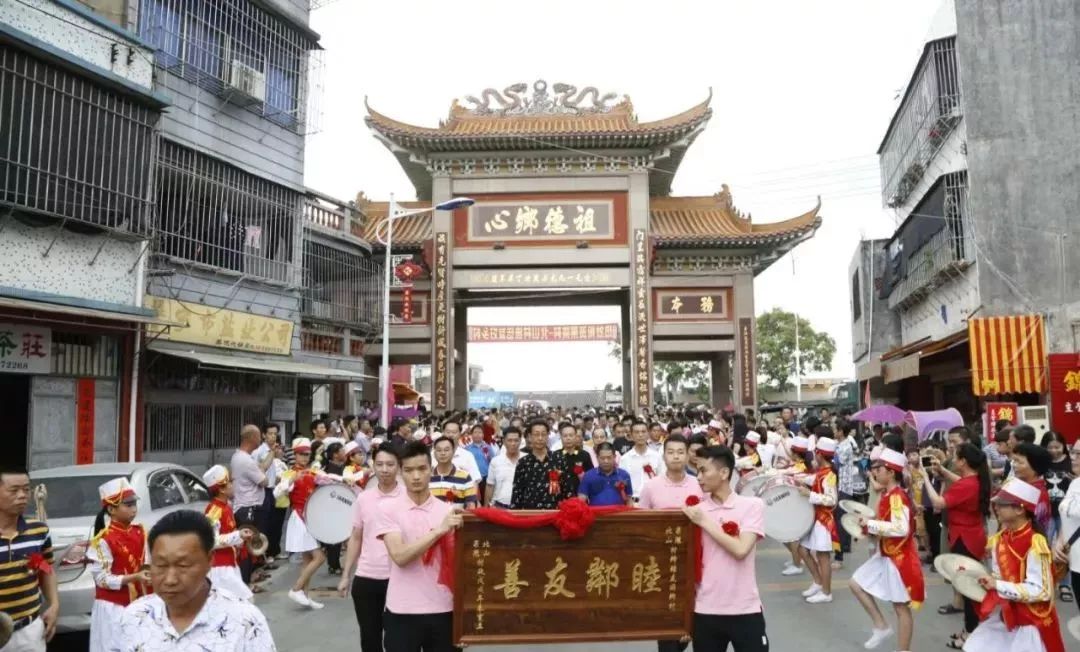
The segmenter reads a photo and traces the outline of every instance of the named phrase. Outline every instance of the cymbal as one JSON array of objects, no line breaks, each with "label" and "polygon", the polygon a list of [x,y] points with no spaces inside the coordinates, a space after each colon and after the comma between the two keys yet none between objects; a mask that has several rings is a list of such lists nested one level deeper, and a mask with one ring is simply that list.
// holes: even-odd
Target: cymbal
[{"label": "cymbal", "polygon": [[876,518],[876,513],[874,509],[860,502],[852,500],[839,500],[839,505],[846,513],[865,516],[871,518]]},{"label": "cymbal", "polygon": [[987,590],[980,585],[978,576],[967,571],[960,571],[951,580],[954,589],[963,596],[977,602],[981,602],[987,596]]},{"label": "cymbal", "polygon": [[853,540],[860,541],[868,536],[862,529],[859,523],[859,515],[848,513],[841,516],[840,523],[843,528],[849,533]]},{"label": "cymbal", "polygon": [[952,581],[957,574],[962,572],[973,575],[977,579],[984,576],[990,576],[990,573],[983,564],[976,560],[967,556],[949,553],[937,555],[934,561],[935,569],[946,579]]}]

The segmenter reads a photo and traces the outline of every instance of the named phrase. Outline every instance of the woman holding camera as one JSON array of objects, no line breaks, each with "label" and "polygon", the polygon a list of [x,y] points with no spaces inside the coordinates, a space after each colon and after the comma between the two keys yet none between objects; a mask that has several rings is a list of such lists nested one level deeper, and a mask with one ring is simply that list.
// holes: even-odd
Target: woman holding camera
[{"label": "woman holding camera", "polygon": [[[950,552],[980,560],[984,559],[987,540],[986,521],[990,514],[991,481],[989,469],[985,453],[974,444],[967,442],[956,448],[952,472],[960,477],[939,494],[934,487],[929,474],[924,475],[923,488],[936,512],[945,511]],[[953,649],[962,649],[965,640],[979,623],[976,605],[972,600],[964,598],[964,631],[954,635],[946,646]],[[929,471],[936,476],[941,474],[941,463],[935,458]]]}]

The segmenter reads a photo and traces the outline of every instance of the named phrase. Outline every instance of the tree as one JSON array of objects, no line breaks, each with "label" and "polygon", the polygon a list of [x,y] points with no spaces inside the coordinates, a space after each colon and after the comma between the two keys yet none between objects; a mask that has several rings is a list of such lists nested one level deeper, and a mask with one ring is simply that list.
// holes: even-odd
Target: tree
[{"label": "tree", "polygon": [[801,377],[809,371],[825,371],[831,368],[836,349],[835,341],[827,333],[815,331],[809,321],[779,308],[775,308],[757,317],[756,323],[756,339],[758,374],[764,378],[766,387],[779,391],[793,387],[789,380],[796,372],[795,323],[798,318],[800,362],[797,374]]}]

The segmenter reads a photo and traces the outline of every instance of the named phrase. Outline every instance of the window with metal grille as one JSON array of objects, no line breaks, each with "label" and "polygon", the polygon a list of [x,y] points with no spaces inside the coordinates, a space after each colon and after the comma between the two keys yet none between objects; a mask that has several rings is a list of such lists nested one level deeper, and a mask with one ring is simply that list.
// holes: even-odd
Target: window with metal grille
[{"label": "window with metal grille", "polygon": [[261,425],[269,419],[269,406],[257,406],[148,403],[145,410],[145,424],[143,450],[149,452],[201,450],[228,450],[238,447],[239,434],[243,426],[250,423]]},{"label": "window with metal grille", "polygon": [[58,67],[39,60],[6,44],[0,44],[0,204],[141,235],[148,232],[149,183],[151,178],[158,111],[139,104]]},{"label": "window with metal grille", "polygon": [[374,328],[381,323],[381,297],[382,277],[381,268],[368,258],[327,245],[304,239],[304,271],[303,312],[306,317],[367,329]]},{"label": "window with metal grille", "polygon": [[316,43],[307,36],[249,0],[141,0],[139,15],[139,34],[157,48],[156,61],[164,69],[230,101],[239,104],[275,123],[299,133],[312,133],[316,111],[309,101],[319,94],[310,90],[321,79],[322,59]]},{"label": "window with metal grille", "polygon": [[157,185],[159,233],[158,253],[185,260],[283,282],[289,281],[293,264],[293,248],[294,226],[299,216],[300,195],[292,190],[247,173],[235,167],[166,140],[161,140]]}]

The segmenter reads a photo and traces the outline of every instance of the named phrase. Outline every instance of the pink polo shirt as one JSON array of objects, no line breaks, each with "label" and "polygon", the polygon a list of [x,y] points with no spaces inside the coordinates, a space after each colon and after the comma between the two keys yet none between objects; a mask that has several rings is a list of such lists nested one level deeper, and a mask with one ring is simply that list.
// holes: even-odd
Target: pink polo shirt
[{"label": "pink polo shirt", "polygon": [[387,501],[400,498],[405,492],[399,481],[389,493],[383,493],[376,485],[360,492],[354,503],[353,520],[353,527],[362,530],[361,548],[360,556],[356,566],[356,575],[370,579],[385,580],[389,578],[391,562],[386,546],[375,535],[376,523],[378,519],[380,505]]},{"label": "pink polo shirt", "polygon": [[666,473],[647,480],[640,493],[638,507],[644,509],[680,509],[686,505],[686,498],[692,495],[702,499],[702,492],[696,478],[685,474],[683,480],[677,483],[670,480]]},{"label": "pink polo shirt", "polygon": [[[438,560],[427,566],[422,563],[422,555],[403,568],[391,560],[386,603],[386,610],[398,614],[439,614],[453,611],[453,596],[450,590],[438,583],[439,565]],[[400,497],[380,502],[374,536],[381,539],[386,533],[399,532],[405,544],[414,542],[438,527],[452,509],[451,505],[432,496],[421,505],[416,505],[404,490]]]},{"label": "pink polo shirt", "polygon": [[[735,559],[708,534],[703,534],[703,579],[697,588],[695,613],[710,615],[738,615],[762,612],[762,607],[755,572],[756,547],[742,560]],[[760,498],[739,496],[734,490],[723,504],[718,503],[709,495],[700,504],[707,517],[715,522],[732,521],[738,524],[741,532],[752,532],[760,538],[764,537],[764,503]]]}]

